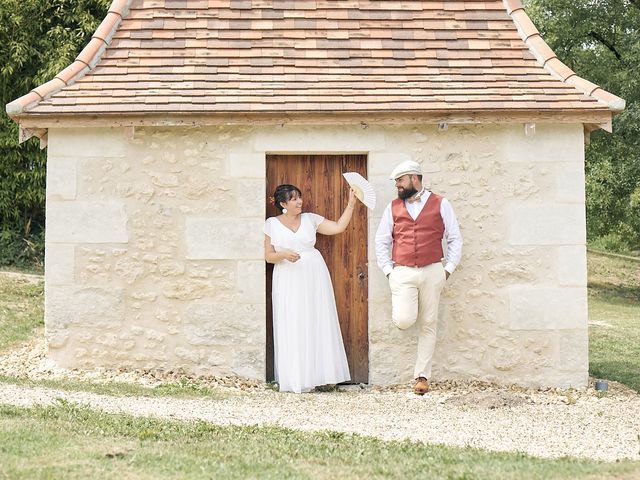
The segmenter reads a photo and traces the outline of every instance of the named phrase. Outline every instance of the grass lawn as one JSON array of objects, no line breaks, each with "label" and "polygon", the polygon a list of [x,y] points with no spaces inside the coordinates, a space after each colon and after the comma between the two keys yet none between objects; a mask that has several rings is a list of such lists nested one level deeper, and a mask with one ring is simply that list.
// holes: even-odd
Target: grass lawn
[{"label": "grass lawn", "polygon": [[[331,432],[307,433],[272,427],[220,427],[201,422],[177,422],[102,413],[61,401],[53,407],[20,408],[0,405],[0,479],[81,478],[395,478],[466,479],[640,479],[640,462],[603,463],[573,459],[543,460],[516,453],[494,453],[468,448],[455,448],[406,442],[387,442],[377,439]],[[590,370],[595,377],[620,381],[640,392],[640,264],[593,253],[589,255]],[[0,276],[0,351],[42,334],[42,284]],[[60,380],[32,381],[0,378],[0,382],[47,386],[67,390],[84,390],[113,395],[188,396],[218,398],[216,391],[190,381],[151,388],[120,383],[105,384]]]},{"label": "grass lawn", "polygon": [[232,395],[229,391],[207,386],[196,380],[184,379],[174,382],[165,382],[155,386],[147,386],[130,383],[113,381],[108,383],[77,380],[57,379],[43,379],[35,380],[11,377],[0,375],[0,382],[28,387],[44,387],[67,391],[82,391],[104,395],[121,396],[164,397],[189,398],[204,398],[216,400],[227,398]]},{"label": "grass lawn", "polygon": [[355,478],[504,479],[580,479],[637,478],[640,473],[640,463],[624,462],[607,464],[575,459],[542,460],[515,453],[492,453],[469,448],[454,448],[405,442],[386,442],[372,438],[332,432],[306,433],[272,427],[220,427],[202,422],[174,422],[102,413],[64,402],[51,407],[23,408],[0,405],[0,478],[32,479],[45,478],[181,478]]},{"label": "grass lawn", "polygon": [[44,302],[43,281],[39,280],[25,279],[18,276],[3,274],[0,278],[0,352],[9,347],[25,341],[36,335],[42,335]]},{"label": "grass lawn", "polygon": [[590,362],[589,369],[592,376],[599,378],[618,381],[640,392],[640,261],[608,256],[602,254],[590,253],[588,258],[589,284],[589,354]]}]

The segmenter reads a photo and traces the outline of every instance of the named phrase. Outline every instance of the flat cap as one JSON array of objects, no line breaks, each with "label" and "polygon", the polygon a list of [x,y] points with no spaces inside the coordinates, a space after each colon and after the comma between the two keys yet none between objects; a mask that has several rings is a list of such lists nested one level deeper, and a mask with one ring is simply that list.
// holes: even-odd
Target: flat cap
[{"label": "flat cap", "polygon": [[422,170],[420,164],[412,160],[408,160],[401,163],[395,167],[390,176],[390,180],[395,180],[400,177],[407,174],[411,174],[422,175]]}]

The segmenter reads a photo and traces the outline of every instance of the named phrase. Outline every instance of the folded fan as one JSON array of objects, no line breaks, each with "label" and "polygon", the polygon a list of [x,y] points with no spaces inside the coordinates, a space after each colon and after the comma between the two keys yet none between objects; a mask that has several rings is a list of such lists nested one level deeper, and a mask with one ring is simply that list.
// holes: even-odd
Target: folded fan
[{"label": "folded fan", "polygon": [[342,174],[346,180],[354,191],[355,196],[370,209],[374,210],[376,203],[376,195],[373,186],[363,177],[359,173],[353,172],[347,172]]}]

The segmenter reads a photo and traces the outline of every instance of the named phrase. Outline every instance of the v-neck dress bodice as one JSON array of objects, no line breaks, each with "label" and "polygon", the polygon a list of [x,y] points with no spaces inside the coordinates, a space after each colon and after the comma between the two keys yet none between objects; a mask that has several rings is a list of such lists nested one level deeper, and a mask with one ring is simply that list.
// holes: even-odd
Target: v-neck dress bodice
[{"label": "v-neck dress bodice", "polygon": [[276,252],[291,250],[301,255],[297,262],[283,260],[274,265],[272,288],[274,355],[275,376],[281,391],[302,392],[309,391],[316,386],[343,382],[350,379],[348,366],[338,319],[334,293],[330,276],[322,255],[315,247],[317,229],[324,217],[311,213],[302,213],[299,229],[294,232],[275,217],[268,218],[265,223],[264,232],[269,238]]},{"label": "v-neck dress bodice", "polygon": [[[284,225],[277,217],[272,217],[266,220],[265,227],[265,233],[271,238],[271,242],[277,252],[285,250],[292,250],[297,252],[313,250],[316,242],[316,231],[319,225],[325,219],[322,216],[311,213],[302,213],[299,228],[295,231]],[[266,233],[268,228],[270,233]]]}]

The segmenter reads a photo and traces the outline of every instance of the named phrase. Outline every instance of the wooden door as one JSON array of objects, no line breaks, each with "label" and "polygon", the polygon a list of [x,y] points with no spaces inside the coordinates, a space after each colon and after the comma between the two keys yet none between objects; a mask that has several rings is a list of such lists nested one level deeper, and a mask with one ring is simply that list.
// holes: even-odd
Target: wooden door
[{"label": "wooden door", "polygon": [[[326,262],[332,279],[339,319],[351,376],[352,383],[368,383],[368,276],[367,253],[368,235],[367,208],[358,201],[351,222],[344,233],[334,236],[318,235],[316,247],[322,254]],[[267,196],[271,196],[279,184],[293,184],[301,190],[303,195],[303,212],[311,212],[319,214],[330,220],[337,220],[343,212],[348,200],[347,184],[342,176],[342,172],[355,171],[366,177],[366,155],[268,155],[266,167],[267,183]],[[271,288],[273,265],[267,264],[267,376],[267,380],[273,380],[273,342]],[[270,217],[279,213],[271,203],[267,201],[266,216]]]}]

